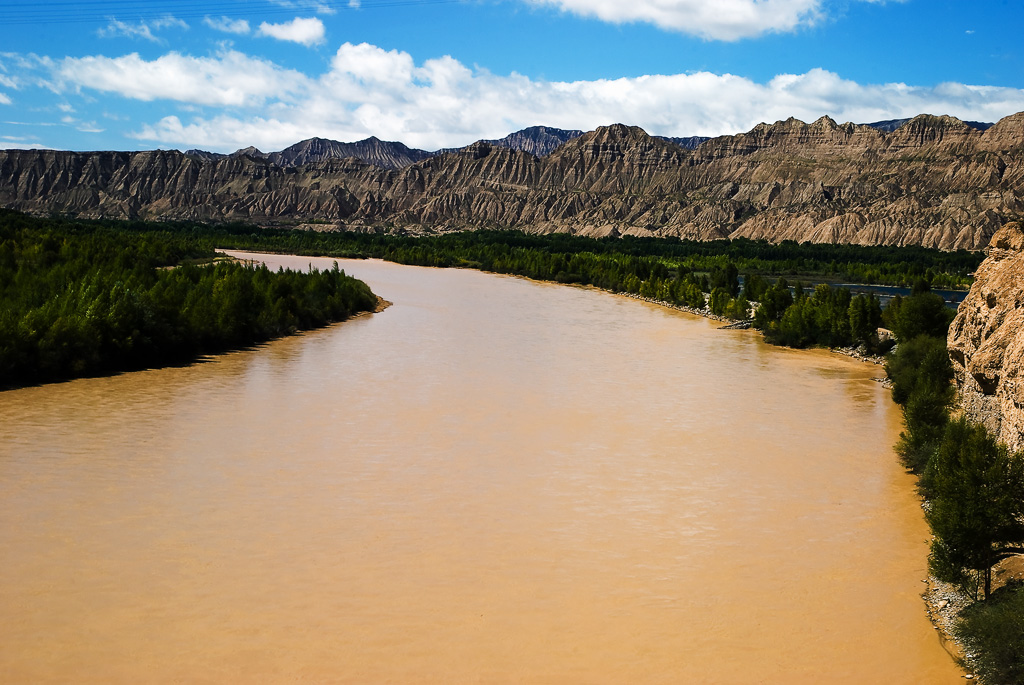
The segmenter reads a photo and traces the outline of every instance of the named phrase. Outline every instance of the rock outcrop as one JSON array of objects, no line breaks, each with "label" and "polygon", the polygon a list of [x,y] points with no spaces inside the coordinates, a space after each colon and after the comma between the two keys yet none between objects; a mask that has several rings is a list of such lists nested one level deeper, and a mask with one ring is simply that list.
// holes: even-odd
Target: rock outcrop
[{"label": "rock outcrop", "polygon": [[826,117],[807,124],[794,119],[761,125],[744,134],[709,139],[692,151],[631,126],[611,125],[578,136],[574,132],[539,128],[529,141],[575,136],[544,156],[485,141],[413,162],[314,138],[280,153],[265,154],[250,148],[225,157],[172,151],[139,152],[0,151],[0,205],[37,214],[71,214],[85,217],[244,220],[263,224],[300,224],[316,219],[344,230],[450,231],[496,227],[532,231],[704,239],[742,238],[980,250],[1003,224],[1024,214],[1024,113],[1007,117],[985,131],[950,117],[919,115],[891,133]]},{"label": "rock outcrop", "polygon": [[1024,229],[1016,222],[1003,226],[993,237],[970,292],[960,306],[949,331],[948,346],[955,373],[961,407],[969,417],[985,425],[991,433],[1013,450],[1024,448]]}]

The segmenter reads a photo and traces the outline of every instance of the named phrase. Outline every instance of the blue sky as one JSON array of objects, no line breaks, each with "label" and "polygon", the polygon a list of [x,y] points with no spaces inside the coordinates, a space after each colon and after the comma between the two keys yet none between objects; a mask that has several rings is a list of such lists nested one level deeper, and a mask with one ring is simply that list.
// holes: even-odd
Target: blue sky
[{"label": "blue sky", "polygon": [[76,150],[178,148],[230,151],[250,144],[271,152],[313,135],[351,142],[372,135],[426,149],[463,145],[538,124],[587,130],[617,122],[641,126],[653,134],[678,136],[731,134],[793,115],[808,122],[822,116],[859,123],[931,113],[989,122],[1024,109],[1024,48],[1018,34],[1024,23],[1024,4],[1019,0],[416,0],[107,0],[39,0],[0,5],[0,148],[45,147]]}]

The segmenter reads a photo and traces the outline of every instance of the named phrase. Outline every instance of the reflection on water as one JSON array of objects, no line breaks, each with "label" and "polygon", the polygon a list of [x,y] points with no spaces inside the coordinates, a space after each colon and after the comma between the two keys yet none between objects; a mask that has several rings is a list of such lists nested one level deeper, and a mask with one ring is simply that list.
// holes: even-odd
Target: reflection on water
[{"label": "reflection on water", "polygon": [[[608,294],[465,271],[419,269],[369,261],[342,263],[395,305],[384,312],[196,365],[0,393],[0,670],[9,682],[233,682],[866,683],[956,683],[960,678],[925,617],[920,599],[928,535],[909,480],[890,451],[899,418],[873,367],[824,353],[771,349],[749,331],[717,331],[713,322]],[[327,261],[273,256],[272,261],[302,267]]]}]

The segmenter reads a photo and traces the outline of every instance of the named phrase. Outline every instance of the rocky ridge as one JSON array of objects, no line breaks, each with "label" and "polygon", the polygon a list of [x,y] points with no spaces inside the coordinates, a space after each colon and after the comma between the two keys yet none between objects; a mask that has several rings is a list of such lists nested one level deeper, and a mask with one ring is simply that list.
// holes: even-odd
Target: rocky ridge
[{"label": "rocky ridge", "polygon": [[549,154],[562,145],[584,134],[581,130],[566,130],[552,127],[540,126],[534,126],[513,133],[501,139],[483,141],[495,146],[529,153],[539,157],[543,157]]},{"label": "rocky ridge", "polygon": [[708,239],[736,238],[886,245],[916,244],[945,249],[980,249],[1002,225],[1024,213],[1024,113],[1005,118],[984,132],[951,117],[918,116],[891,132],[823,118],[808,124],[794,119],[759,125],[747,133],[710,139],[692,151],[631,126],[612,125],[573,138],[543,157],[484,141],[395,168],[384,168],[355,157],[323,157],[318,151],[334,141],[308,140],[287,155],[250,149],[216,159],[173,151],[80,153],[48,151],[0,151],[0,205],[33,213],[156,219],[235,220],[290,225],[319,220],[344,230],[402,230],[427,233],[483,228],[515,228],[535,232],[569,232],[593,236],[622,235]]},{"label": "rocky ridge", "polygon": [[1024,231],[1019,223],[1013,222],[1003,227],[994,235],[969,293],[960,306],[950,329],[947,343],[954,370],[961,409],[972,419],[985,425],[992,434],[1014,451],[1024,448]]}]

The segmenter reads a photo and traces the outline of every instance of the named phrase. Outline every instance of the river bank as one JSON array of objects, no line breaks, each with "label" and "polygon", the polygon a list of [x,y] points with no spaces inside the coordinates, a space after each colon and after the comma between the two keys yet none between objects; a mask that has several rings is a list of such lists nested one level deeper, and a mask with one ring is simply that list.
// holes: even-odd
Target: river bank
[{"label": "river bank", "polygon": [[[719,328],[725,330],[747,329],[753,327],[753,319],[736,319],[714,314],[707,307],[701,308],[696,308],[655,299],[625,292],[621,292],[616,294],[703,317],[712,320],[723,322],[728,324]],[[828,348],[831,352],[877,365],[885,365],[885,355],[874,355],[869,353],[861,346],[847,347]],[[891,383],[887,378],[879,378],[878,381],[887,384]],[[751,302],[752,308],[756,308],[758,303]]]}]

